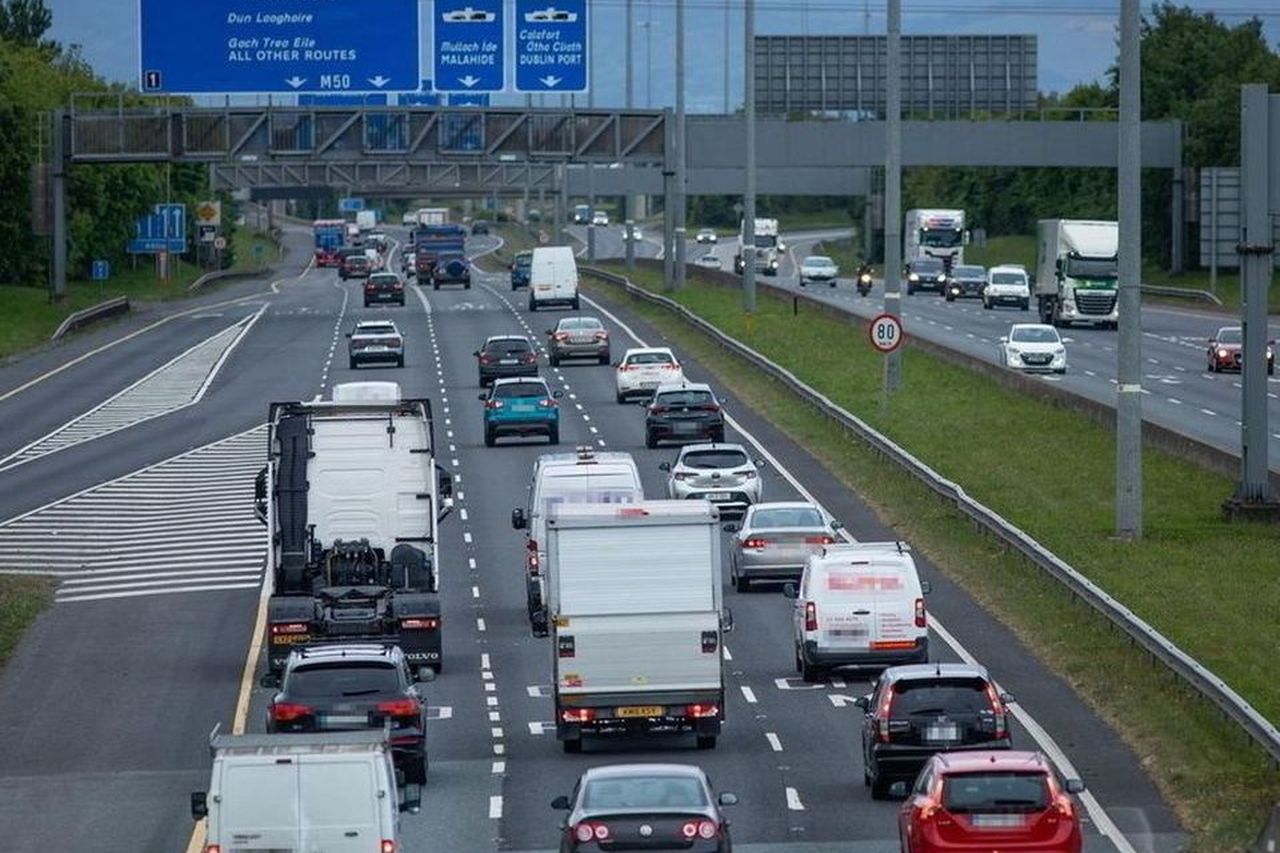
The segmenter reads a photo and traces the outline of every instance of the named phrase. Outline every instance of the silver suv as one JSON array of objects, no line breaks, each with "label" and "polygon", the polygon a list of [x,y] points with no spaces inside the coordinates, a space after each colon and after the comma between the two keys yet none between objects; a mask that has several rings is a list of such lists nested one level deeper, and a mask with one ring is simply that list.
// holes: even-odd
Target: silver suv
[{"label": "silver suv", "polygon": [[753,460],[741,444],[717,443],[685,445],[674,463],[662,463],[661,468],[669,473],[668,494],[671,499],[704,499],[716,504],[724,514],[742,514],[752,505],[761,500],[762,486],[759,469],[764,464],[762,460]]}]

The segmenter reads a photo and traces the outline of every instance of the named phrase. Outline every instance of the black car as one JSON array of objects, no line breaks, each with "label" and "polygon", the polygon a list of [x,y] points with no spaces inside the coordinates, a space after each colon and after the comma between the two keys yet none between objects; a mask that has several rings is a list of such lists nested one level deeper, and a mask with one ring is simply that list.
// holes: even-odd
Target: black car
[{"label": "black car", "polygon": [[[268,733],[319,732],[391,727],[391,745],[396,768],[403,773],[405,784],[425,784],[428,765],[426,742],[427,707],[402,651],[396,646],[351,643],[299,648],[291,652],[284,668],[280,686],[268,705],[266,723]],[[435,675],[429,667],[421,669],[419,678],[429,682]]]},{"label": "black car", "polygon": [[375,273],[366,279],[363,288],[364,307],[368,307],[374,302],[391,302],[401,306],[405,306],[405,290],[404,283],[396,273]]},{"label": "black car", "polygon": [[659,387],[646,409],[645,435],[647,448],[656,448],[663,440],[706,442],[723,442],[725,429],[724,413],[710,386],[696,383],[684,383],[679,386]]},{"label": "black car", "polygon": [[981,298],[986,287],[987,281],[987,269],[980,265],[963,264],[953,267],[947,285],[945,296],[947,301],[953,301],[959,298]]},{"label": "black car", "polygon": [[512,291],[529,286],[532,262],[532,252],[521,252],[516,255],[511,267],[510,282]]},{"label": "black car", "polygon": [[478,358],[479,384],[483,387],[490,385],[493,379],[501,377],[521,377],[538,375],[538,362],[536,353],[529,339],[523,336],[504,335],[489,337],[480,349],[473,353]]},{"label": "black car", "polygon": [[873,799],[887,798],[891,784],[898,781],[912,782],[928,759],[936,753],[969,750],[998,750],[1011,748],[1008,706],[1013,697],[999,692],[983,666],[951,663],[932,663],[891,667],[882,672],[871,693],[856,700],[865,713],[862,730],[865,784],[871,787]]},{"label": "black car", "polygon": [[487,220],[477,219],[471,224],[471,234],[474,236],[490,234],[490,225]]},{"label": "black car", "polygon": [[433,290],[438,290],[442,284],[462,284],[466,290],[471,288],[470,264],[464,253],[458,252],[441,252],[438,256],[431,277]]},{"label": "black car", "polygon": [[943,295],[948,278],[946,266],[941,259],[933,257],[922,257],[914,260],[907,266],[907,294],[911,295],[920,290],[932,290]]},{"label": "black car", "polygon": [[614,850],[678,850],[696,853],[731,853],[732,847],[728,823],[720,808],[737,804],[737,796],[726,792],[716,796],[705,773],[695,765],[635,763],[593,767],[581,775],[571,795],[554,798],[552,808],[569,812],[561,824],[560,853]]}]

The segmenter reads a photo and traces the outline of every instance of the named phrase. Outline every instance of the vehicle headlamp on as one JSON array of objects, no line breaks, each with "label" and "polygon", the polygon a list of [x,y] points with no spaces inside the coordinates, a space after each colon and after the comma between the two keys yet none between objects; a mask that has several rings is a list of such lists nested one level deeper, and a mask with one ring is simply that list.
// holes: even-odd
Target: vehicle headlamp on
[{"label": "vehicle headlamp on", "polygon": [[914,273],[910,273],[908,277],[909,280],[914,282],[919,280],[918,274]]},{"label": "vehicle headlamp on", "polygon": [[945,273],[939,273],[936,277],[937,282],[945,282],[946,278]]},{"label": "vehicle headlamp on", "polygon": [[1220,358],[1226,358],[1228,355],[1228,351],[1222,347],[1217,350],[1217,356]]}]

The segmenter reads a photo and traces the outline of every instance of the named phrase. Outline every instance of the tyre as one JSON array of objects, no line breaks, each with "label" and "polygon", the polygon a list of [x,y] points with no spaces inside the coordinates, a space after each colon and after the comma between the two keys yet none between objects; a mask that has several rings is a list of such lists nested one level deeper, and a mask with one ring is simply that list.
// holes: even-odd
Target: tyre
[{"label": "tyre", "polygon": [[654,449],[658,447],[658,440],[652,431],[646,429],[645,442],[646,447],[650,449]]},{"label": "tyre", "polygon": [[801,656],[799,659],[801,676],[803,681],[807,683],[815,683],[821,681],[823,677],[821,668],[811,664]]},{"label": "tyre", "polygon": [[364,300],[363,301],[363,307],[367,308],[370,307],[371,302],[367,299],[366,299]]},{"label": "tyre", "polygon": [[559,357],[553,356],[549,356],[549,363],[551,367],[557,367],[560,365],[560,361]]},{"label": "tyre", "polygon": [[578,739],[567,739],[562,742],[563,750],[566,754],[578,754],[582,752],[582,742],[580,738]]},{"label": "tyre", "polygon": [[799,282],[799,286],[803,288],[807,285],[806,281],[802,278]]},{"label": "tyre", "polygon": [[490,428],[486,426],[484,436],[484,442],[487,447],[494,447],[496,438],[494,431]]},{"label": "tyre", "polygon": [[549,443],[552,445],[558,445],[560,441],[559,429],[557,425],[551,429],[549,433]]},{"label": "tyre", "polygon": [[911,284],[907,284],[907,295],[910,296],[915,294],[915,288]]},{"label": "tyre", "polygon": [[601,365],[606,365],[610,364],[611,357],[609,352],[605,352],[599,356],[598,363]]},{"label": "tyre", "polygon": [[438,291],[440,288],[440,284],[437,282],[433,281],[432,286],[433,290]]},{"label": "tyre", "polygon": [[707,750],[714,749],[716,745],[717,737],[714,735],[698,735],[696,738],[696,748],[699,750]]},{"label": "tyre", "polygon": [[424,754],[421,756],[411,758],[409,763],[405,769],[405,780],[407,784],[426,785],[428,774],[428,757]]},{"label": "tyre", "polygon": [[834,289],[837,285],[836,279],[835,281],[834,279],[829,281],[829,286]]},{"label": "tyre", "polygon": [[403,368],[405,365],[405,361],[403,355],[397,359],[396,364],[397,368]]},{"label": "tyre", "polygon": [[725,433],[723,427],[720,428],[712,431],[710,438],[711,443],[725,443]]},{"label": "tyre", "polygon": [[1267,370],[1267,375],[1269,376],[1274,375],[1274,364],[1269,364]]},{"label": "tyre", "polygon": [[870,781],[871,795],[874,800],[885,800],[890,798],[889,789],[891,784],[889,780],[881,779],[878,775],[872,777]]},{"label": "tyre", "polygon": [[528,305],[528,310],[531,312],[537,312],[537,306],[535,302],[531,296]]},{"label": "tyre", "polygon": [[984,299],[983,302],[983,310],[992,310],[992,305],[988,300]]},{"label": "tyre", "polygon": [[580,298],[577,296],[575,296],[572,302],[572,308],[576,311],[580,310]]},{"label": "tyre", "polygon": [[626,404],[627,401],[625,396],[620,392],[616,392],[616,402],[619,404]]},{"label": "tyre", "polygon": [[1215,362],[1211,360],[1208,364],[1208,372],[1213,373],[1219,372],[1217,366]]},{"label": "tyre", "polygon": [[406,303],[405,298],[403,297],[398,301],[398,305],[401,307],[405,307]]},{"label": "tyre", "polygon": [[735,576],[733,579],[734,588],[739,593],[748,593],[751,589],[749,579],[743,576]]},{"label": "tyre", "polygon": [[1023,300],[1020,305],[1020,310],[1024,312],[1029,311],[1030,305],[1029,300]]},{"label": "tyre", "polygon": [[945,296],[945,300],[948,302],[954,302],[955,300],[954,295],[948,292]]},{"label": "tyre", "polygon": [[349,369],[353,370],[357,369],[358,363],[355,358],[349,358]]},{"label": "tyre", "polygon": [[1056,375],[1065,375],[1067,371],[1065,367],[1061,369],[1055,370]]},{"label": "tyre", "polygon": [[794,651],[794,667],[796,672],[799,673],[803,671],[803,667],[801,657],[797,647]]}]

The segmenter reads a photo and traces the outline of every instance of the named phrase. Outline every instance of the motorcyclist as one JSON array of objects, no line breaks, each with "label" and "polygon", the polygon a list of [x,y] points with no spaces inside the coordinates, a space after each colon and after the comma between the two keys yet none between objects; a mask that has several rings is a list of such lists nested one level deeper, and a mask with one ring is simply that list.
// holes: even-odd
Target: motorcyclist
[{"label": "motorcyclist", "polygon": [[873,276],[873,270],[869,262],[863,261],[858,269],[856,279],[856,284],[859,294],[864,296],[868,294],[872,288]]}]

